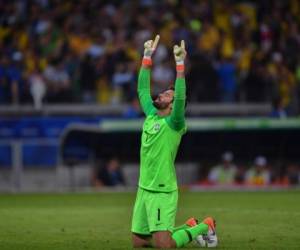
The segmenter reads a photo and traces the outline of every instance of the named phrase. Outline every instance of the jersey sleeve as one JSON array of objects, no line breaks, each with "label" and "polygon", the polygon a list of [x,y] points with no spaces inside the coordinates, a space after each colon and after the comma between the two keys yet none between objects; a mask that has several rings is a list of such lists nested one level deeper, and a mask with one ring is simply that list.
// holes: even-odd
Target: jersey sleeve
[{"label": "jersey sleeve", "polygon": [[185,126],[185,111],[186,93],[186,89],[185,78],[177,78],[175,84],[175,90],[173,106],[172,110],[171,115],[166,118],[168,123],[171,128],[177,131],[182,130]]},{"label": "jersey sleeve", "polygon": [[139,74],[138,81],[138,94],[140,102],[142,109],[146,116],[147,116],[152,113],[156,110],[152,103],[151,93],[150,84],[150,70],[149,68],[141,67]]}]

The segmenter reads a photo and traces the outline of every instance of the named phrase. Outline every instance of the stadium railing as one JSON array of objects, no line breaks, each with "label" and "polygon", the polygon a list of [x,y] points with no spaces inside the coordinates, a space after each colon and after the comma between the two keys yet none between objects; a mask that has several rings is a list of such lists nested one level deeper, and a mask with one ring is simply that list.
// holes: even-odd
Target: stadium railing
[{"label": "stadium railing", "polygon": [[[129,106],[128,104],[110,105],[86,104],[75,104],[57,104],[45,105],[40,109],[36,109],[31,105],[0,105],[0,116],[18,116],[27,115],[31,116],[42,115],[82,115],[80,116],[97,115],[122,116]],[[189,103],[187,106],[187,114],[191,116],[268,116],[271,111],[271,104],[238,103],[232,104],[225,104],[195,103]]]}]

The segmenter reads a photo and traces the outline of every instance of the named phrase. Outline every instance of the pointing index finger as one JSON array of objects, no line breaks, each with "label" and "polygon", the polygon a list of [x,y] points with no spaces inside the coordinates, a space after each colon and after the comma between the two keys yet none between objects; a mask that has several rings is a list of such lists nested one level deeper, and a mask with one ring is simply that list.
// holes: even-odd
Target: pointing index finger
[{"label": "pointing index finger", "polygon": [[155,39],[152,46],[153,49],[156,49],[157,46],[159,41],[160,37],[159,35],[156,35]]},{"label": "pointing index finger", "polygon": [[185,49],[185,41],[183,40],[181,40],[181,48]]}]

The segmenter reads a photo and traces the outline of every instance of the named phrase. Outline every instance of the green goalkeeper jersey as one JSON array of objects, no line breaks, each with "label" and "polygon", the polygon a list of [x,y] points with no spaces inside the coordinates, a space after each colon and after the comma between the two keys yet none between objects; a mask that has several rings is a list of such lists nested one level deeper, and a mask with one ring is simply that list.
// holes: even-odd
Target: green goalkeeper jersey
[{"label": "green goalkeeper jersey", "polygon": [[141,142],[140,159],[140,171],[139,186],[142,188],[153,191],[164,192],[169,192],[177,190],[177,181],[174,163],[182,135],[186,132],[186,128],[184,115],[185,109],[186,87],[184,78],[177,78],[175,84],[175,90],[173,106],[171,114],[165,117],[162,117],[157,114],[157,109],[153,106],[150,91],[150,69],[144,68],[142,67],[139,74],[138,83],[138,92],[141,105],[146,117],[144,122]]}]

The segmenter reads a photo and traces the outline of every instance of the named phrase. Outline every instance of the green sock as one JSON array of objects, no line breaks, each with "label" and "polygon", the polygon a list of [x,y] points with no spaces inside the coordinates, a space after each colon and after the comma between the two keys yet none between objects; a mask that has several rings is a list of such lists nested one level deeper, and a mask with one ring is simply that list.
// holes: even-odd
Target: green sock
[{"label": "green sock", "polygon": [[176,231],[172,234],[172,237],[176,243],[177,248],[178,247],[182,247],[184,246],[193,240],[200,234],[206,234],[208,231],[208,225],[203,223],[201,223],[197,225],[196,226],[187,228],[188,229],[183,229]]},{"label": "green sock", "polygon": [[184,224],[182,225],[181,225],[177,227],[176,226],[173,230],[173,233],[179,230],[190,228],[188,225]]}]

